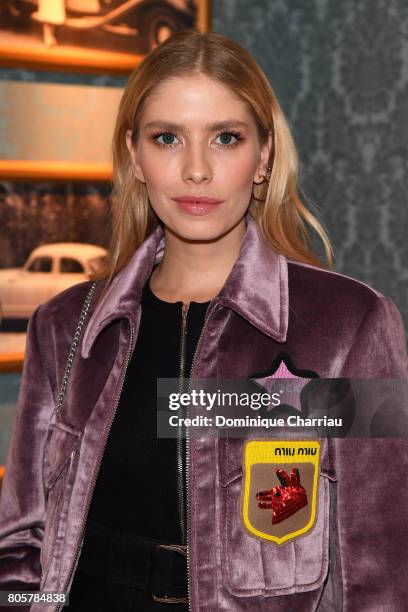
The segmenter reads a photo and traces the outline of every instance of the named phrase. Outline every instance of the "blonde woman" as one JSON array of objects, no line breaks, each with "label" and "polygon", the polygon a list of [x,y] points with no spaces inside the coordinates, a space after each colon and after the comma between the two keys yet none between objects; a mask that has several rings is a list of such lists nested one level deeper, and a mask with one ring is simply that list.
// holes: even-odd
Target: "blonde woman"
[{"label": "blonde woman", "polygon": [[[236,43],[218,34],[184,31],[157,47],[131,75],[120,105],[113,142],[116,201],[109,266],[97,280],[72,287],[37,309],[30,321],[26,358],[15,426],[7,463],[0,508],[0,588],[70,593],[70,610],[294,611],[404,611],[408,593],[403,567],[407,564],[408,536],[405,523],[408,489],[397,484],[404,481],[408,450],[405,440],[340,439],[300,440],[311,458],[319,447],[320,462],[301,463],[274,463],[269,459],[277,441],[265,436],[258,440],[271,477],[271,490],[263,490],[259,481],[248,504],[263,516],[264,531],[252,529],[245,515],[245,484],[250,476],[245,461],[251,439],[195,436],[163,439],[156,434],[156,383],[159,378],[190,379],[256,379],[266,386],[277,378],[402,378],[408,375],[408,364],[401,318],[393,302],[369,286],[329,270],[331,247],[323,228],[299,197],[297,155],[288,125],[269,82],[253,58]],[[309,230],[317,231],[326,249],[327,264],[321,263],[311,249]],[[59,609],[60,602],[50,608],[39,602],[31,610]],[[384,501],[386,487],[399,492]],[[278,441],[283,449],[289,443],[286,435]],[[275,507],[278,497],[289,501]],[[302,512],[312,519],[302,524]]]}]

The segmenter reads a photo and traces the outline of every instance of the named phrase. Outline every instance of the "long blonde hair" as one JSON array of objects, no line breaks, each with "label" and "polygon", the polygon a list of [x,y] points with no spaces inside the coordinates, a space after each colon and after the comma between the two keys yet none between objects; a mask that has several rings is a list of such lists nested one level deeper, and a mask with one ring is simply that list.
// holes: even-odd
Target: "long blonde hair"
[{"label": "long blonde hair", "polygon": [[[114,197],[112,235],[108,262],[105,270],[99,274],[99,278],[107,278],[109,282],[117,272],[125,266],[136,249],[156,227],[159,221],[149,202],[145,184],[137,180],[132,170],[130,156],[126,144],[126,130],[133,130],[133,141],[138,136],[138,123],[145,101],[156,85],[173,76],[188,76],[195,73],[202,73],[218,81],[229,88],[248,104],[257,125],[260,142],[264,144],[270,131],[274,137],[269,163],[271,170],[269,186],[266,182],[254,186],[249,211],[259,226],[264,239],[277,251],[291,259],[323,267],[332,267],[332,247],[323,226],[301,201],[298,191],[298,157],[288,124],[274,92],[264,73],[251,55],[237,43],[218,33],[200,33],[194,30],[186,30],[171,37],[151,52],[131,74],[120,103],[113,138],[113,173]],[[308,226],[312,227],[322,240],[327,261],[324,265],[313,252]]]}]

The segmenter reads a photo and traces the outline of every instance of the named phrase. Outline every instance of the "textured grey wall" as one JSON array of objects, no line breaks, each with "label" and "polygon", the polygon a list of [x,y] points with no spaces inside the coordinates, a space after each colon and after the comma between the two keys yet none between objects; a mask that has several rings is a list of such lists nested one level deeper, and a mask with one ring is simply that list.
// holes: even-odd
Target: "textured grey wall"
[{"label": "textured grey wall", "polygon": [[329,231],[335,250],[335,269],[355,277],[374,286],[396,302],[408,328],[408,103],[408,5],[406,0],[240,0],[214,0],[212,29],[231,37],[245,46],[256,58],[267,74],[290,122],[301,158],[301,183],[309,204],[315,206]]}]

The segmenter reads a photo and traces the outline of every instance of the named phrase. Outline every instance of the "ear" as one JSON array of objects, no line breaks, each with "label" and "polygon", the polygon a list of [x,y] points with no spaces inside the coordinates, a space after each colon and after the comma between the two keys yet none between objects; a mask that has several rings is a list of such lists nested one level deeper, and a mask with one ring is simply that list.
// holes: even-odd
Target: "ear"
[{"label": "ear", "polygon": [[133,171],[134,175],[140,182],[145,183],[144,175],[138,159],[135,146],[132,140],[132,130],[126,130],[126,144],[131,158],[132,166]]},{"label": "ear", "polygon": [[264,181],[264,177],[267,173],[267,169],[270,164],[270,157],[272,152],[273,146],[273,136],[271,131],[269,131],[268,136],[266,142],[262,145],[260,153],[260,162],[258,165],[254,174],[254,178],[253,182],[256,184],[260,184]]}]

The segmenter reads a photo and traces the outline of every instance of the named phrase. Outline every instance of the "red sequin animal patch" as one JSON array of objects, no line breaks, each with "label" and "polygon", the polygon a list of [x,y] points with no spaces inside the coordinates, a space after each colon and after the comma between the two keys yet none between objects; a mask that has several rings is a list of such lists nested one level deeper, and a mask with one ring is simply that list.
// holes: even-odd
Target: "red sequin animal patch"
[{"label": "red sequin animal patch", "polygon": [[286,519],[308,504],[306,492],[300,483],[300,474],[298,468],[293,468],[290,477],[284,469],[276,469],[276,474],[281,484],[275,486],[269,490],[256,493],[256,497],[258,501],[258,507],[262,509],[272,509],[272,524],[278,523]]}]

